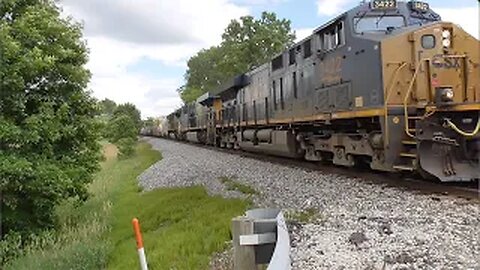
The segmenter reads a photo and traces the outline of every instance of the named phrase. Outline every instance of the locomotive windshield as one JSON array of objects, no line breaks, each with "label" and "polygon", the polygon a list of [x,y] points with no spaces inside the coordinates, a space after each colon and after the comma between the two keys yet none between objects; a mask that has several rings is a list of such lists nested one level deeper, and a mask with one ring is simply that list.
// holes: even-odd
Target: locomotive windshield
[{"label": "locomotive windshield", "polygon": [[405,18],[402,16],[369,16],[367,17],[358,17],[354,18],[354,22],[355,32],[358,33],[383,31],[387,31],[390,29],[400,28],[406,26]]}]

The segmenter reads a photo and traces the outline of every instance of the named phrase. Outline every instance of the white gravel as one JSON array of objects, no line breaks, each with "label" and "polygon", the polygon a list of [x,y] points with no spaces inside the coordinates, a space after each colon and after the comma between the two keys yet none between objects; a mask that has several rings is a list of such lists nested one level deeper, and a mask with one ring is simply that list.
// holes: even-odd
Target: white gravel
[{"label": "white gravel", "polygon": [[161,187],[204,185],[209,192],[227,197],[237,197],[243,195],[234,191],[227,191],[217,178],[222,176],[236,177],[236,181],[250,185],[262,194],[254,197],[257,206],[279,207],[290,211],[311,208],[318,210],[318,218],[309,224],[292,224],[292,253],[293,269],[471,269],[480,270],[480,205],[451,197],[442,196],[437,198],[412,192],[365,182],[339,175],[328,174],[280,165],[166,140],[149,138],[148,141],[163,154],[163,160],[155,164],[139,177],[140,183],[146,190]]}]

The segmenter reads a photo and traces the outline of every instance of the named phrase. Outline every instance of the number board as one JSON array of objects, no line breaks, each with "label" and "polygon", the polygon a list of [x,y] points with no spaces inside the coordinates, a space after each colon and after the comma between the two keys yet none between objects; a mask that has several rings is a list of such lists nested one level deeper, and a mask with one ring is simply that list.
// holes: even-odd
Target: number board
[{"label": "number board", "polygon": [[371,3],[371,8],[374,9],[396,9],[397,7],[397,1],[395,0],[373,0]]},{"label": "number board", "polygon": [[411,1],[410,3],[412,11],[413,10],[414,10],[422,12],[427,12],[429,9],[429,4],[427,3],[422,2],[418,1]]}]

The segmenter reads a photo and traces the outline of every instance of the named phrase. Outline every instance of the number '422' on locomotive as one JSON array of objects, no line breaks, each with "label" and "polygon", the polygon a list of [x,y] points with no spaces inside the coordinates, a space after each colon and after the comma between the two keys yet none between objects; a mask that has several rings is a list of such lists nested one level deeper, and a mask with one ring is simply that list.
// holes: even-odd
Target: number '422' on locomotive
[{"label": "number '422' on locomotive", "polygon": [[169,116],[168,129],[170,136],[195,142],[314,161],[330,161],[335,164],[350,167],[362,163],[376,170],[395,172],[413,172],[443,181],[469,181],[480,178],[479,156],[480,150],[480,90],[479,41],[455,24],[445,22],[425,3],[416,1],[374,0],[360,5],[344,13],[317,29],[308,37],[289,48],[269,62],[235,78],[199,98],[195,104],[188,105]]}]

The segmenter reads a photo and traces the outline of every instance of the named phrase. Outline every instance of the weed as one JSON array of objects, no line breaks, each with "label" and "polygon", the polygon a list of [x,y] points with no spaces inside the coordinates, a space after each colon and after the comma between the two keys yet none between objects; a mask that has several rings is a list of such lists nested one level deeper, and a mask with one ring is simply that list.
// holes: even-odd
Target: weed
[{"label": "weed", "polygon": [[260,194],[253,188],[252,187],[245,184],[240,183],[231,178],[223,176],[225,177],[219,177],[220,182],[224,184],[226,186],[227,190],[233,190],[238,191],[246,195],[256,195]]},{"label": "weed", "polygon": [[315,208],[307,208],[307,209],[300,211],[295,211],[287,212],[286,214],[286,218],[287,220],[291,220],[302,223],[307,223],[311,222],[316,219],[320,218],[320,216],[318,212]]}]

